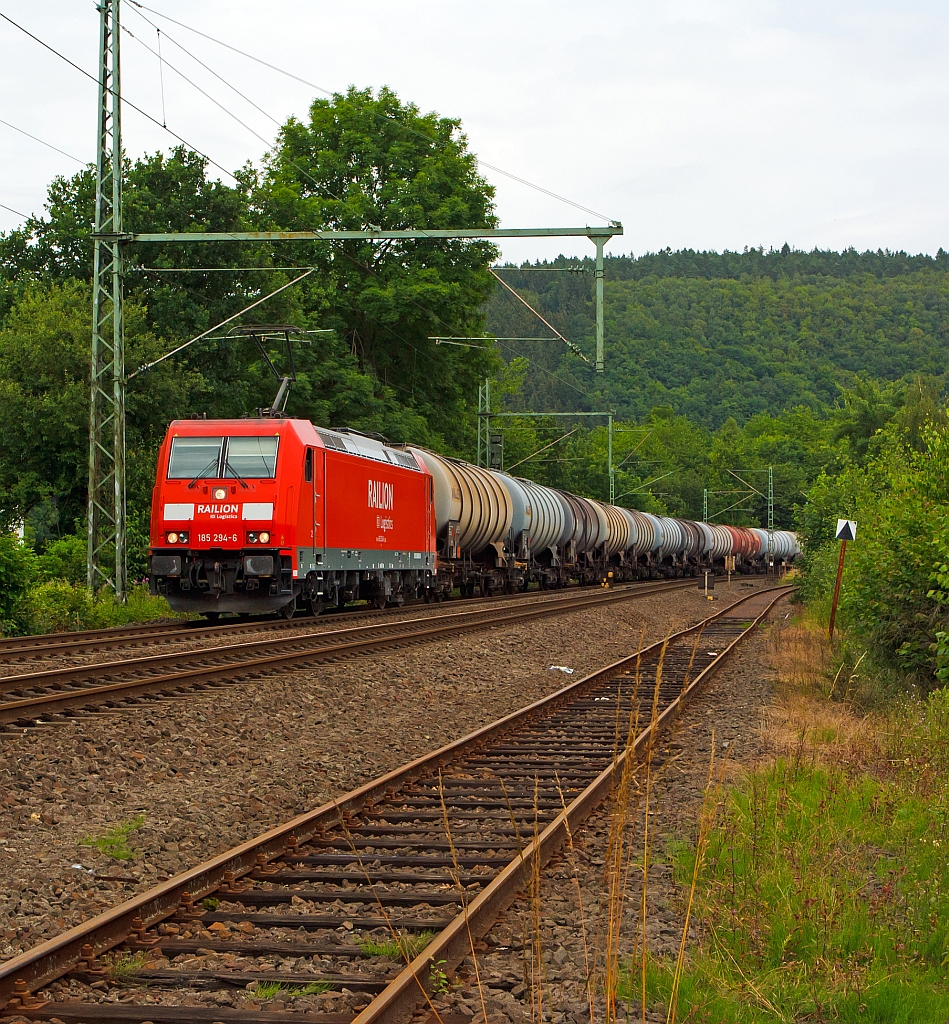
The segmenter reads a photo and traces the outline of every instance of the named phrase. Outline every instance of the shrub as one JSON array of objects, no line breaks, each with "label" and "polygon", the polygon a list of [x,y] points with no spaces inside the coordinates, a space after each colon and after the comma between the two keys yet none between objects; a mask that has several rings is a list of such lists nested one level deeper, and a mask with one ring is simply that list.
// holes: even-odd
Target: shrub
[{"label": "shrub", "polygon": [[[949,648],[943,635],[949,628],[949,572],[942,571],[949,563],[949,431],[935,427],[926,433],[924,450],[918,452],[904,443],[895,432],[882,440],[879,452],[864,472],[850,474],[850,507],[839,510],[858,521],[858,539],[849,546],[841,591],[839,621],[851,641],[884,667],[905,674],[926,689],[949,677]],[[812,606],[825,607],[834,584],[839,546],[833,540],[808,553],[805,597]],[[826,499],[843,501],[840,488],[821,483],[815,489],[817,502],[823,502],[825,519],[834,515]]]},{"label": "shrub", "polygon": [[19,627],[22,601],[34,576],[36,556],[32,550],[13,534],[0,534],[0,626],[5,634]]},{"label": "shrub", "polygon": [[49,580],[63,580],[75,584],[86,584],[86,574],[87,545],[85,537],[70,535],[61,538],[47,546],[45,552],[37,557],[37,580],[41,582]]},{"label": "shrub", "polygon": [[151,596],[145,586],[132,587],[125,605],[117,604],[110,594],[104,593],[92,597],[84,586],[56,578],[31,589],[23,600],[19,622],[25,632],[42,633],[101,628],[157,619],[175,617],[164,598]]}]

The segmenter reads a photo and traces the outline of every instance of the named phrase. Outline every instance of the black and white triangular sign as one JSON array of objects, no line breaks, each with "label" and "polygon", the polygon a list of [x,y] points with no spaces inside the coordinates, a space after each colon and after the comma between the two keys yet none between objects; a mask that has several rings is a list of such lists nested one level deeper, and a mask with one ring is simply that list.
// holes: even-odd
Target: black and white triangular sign
[{"label": "black and white triangular sign", "polygon": [[838,519],[836,531],[836,539],[840,540],[849,541],[855,540],[857,526],[856,522],[844,519]]}]

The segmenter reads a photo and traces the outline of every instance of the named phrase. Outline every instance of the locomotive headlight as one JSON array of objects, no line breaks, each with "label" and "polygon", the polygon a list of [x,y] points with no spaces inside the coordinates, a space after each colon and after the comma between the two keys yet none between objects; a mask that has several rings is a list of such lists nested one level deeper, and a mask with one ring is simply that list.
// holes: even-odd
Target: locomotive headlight
[{"label": "locomotive headlight", "polygon": [[178,542],[183,544],[188,542],[188,536],[189,536],[187,532],[180,532],[178,535]]},{"label": "locomotive headlight", "polygon": [[259,542],[264,544],[268,543],[270,539],[270,535],[268,531],[264,531],[259,534]]},{"label": "locomotive headlight", "polygon": [[212,492],[213,499],[217,501],[222,501],[226,499],[228,495],[228,489],[225,487],[215,487]]},{"label": "locomotive headlight", "polygon": [[173,544],[178,543],[179,537],[178,533],[174,532],[169,532],[166,537],[168,543]]}]

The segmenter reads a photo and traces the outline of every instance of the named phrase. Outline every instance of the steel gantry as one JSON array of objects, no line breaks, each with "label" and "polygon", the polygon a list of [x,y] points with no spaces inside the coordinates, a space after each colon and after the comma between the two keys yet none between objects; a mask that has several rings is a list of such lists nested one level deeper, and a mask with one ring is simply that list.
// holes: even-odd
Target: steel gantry
[{"label": "steel gantry", "polygon": [[121,601],[126,593],[125,393],[122,255],[127,244],[341,240],[586,237],[596,245],[596,372],[604,371],[603,248],[610,238],[624,234],[619,221],[603,227],[555,228],[474,228],[385,230],[334,230],[123,233],[121,215],[122,191],[121,112],[119,41],[119,0],[100,0],[100,64],[96,212],[94,236],[94,292],[90,434],[88,521],[88,584],[91,589],[109,587]]}]

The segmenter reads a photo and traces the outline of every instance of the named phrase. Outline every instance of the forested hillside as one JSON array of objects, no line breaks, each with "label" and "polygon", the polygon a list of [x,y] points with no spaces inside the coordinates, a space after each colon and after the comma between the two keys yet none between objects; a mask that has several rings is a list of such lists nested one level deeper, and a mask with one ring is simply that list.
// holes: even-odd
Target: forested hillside
[{"label": "forested hillside", "polygon": [[[622,417],[640,420],[659,405],[713,430],[733,416],[740,424],[758,413],[774,414],[804,405],[822,414],[839,401],[841,386],[849,386],[857,373],[888,382],[924,375],[944,384],[949,366],[949,255],[941,250],[935,257],[888,253],[799,252],[785,249],[721,254],[686,251],[606,260],[606,318],[607,372],[601,379],[557,342],[522,342],[506,345],[505,355],[519,350],[532,361],[520,400],[525,408],[612,408]],[[562,260],[503,272],[504,278],[564,334],[590,354],[594,347],[593,260]],[[550,332],[527,310],[500,289],[491,300],[488,325],[499,336],[546,336]]]}]

